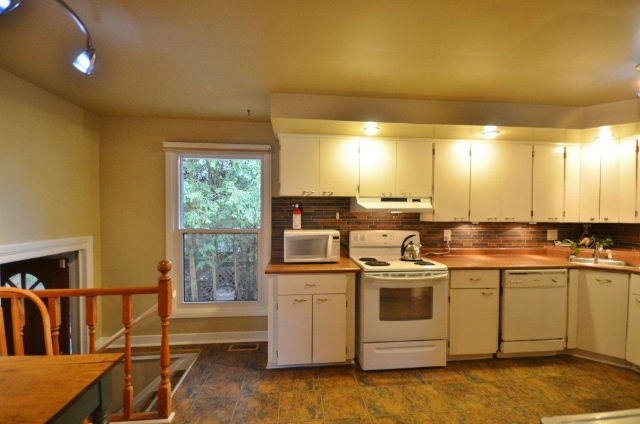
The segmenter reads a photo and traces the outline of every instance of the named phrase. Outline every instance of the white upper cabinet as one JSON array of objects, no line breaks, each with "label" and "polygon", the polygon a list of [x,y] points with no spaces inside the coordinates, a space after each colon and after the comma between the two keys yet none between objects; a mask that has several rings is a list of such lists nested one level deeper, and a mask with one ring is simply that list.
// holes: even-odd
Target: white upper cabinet
[{"label": "white upper cabinet", "polygon": [[637,139],[628,139],[621,142],[619,148],[619,208],[618,212],[619,218],[619,222],[630,223],[636,222],[637,198],[637,192],[638,188],[637,179]]},{"label": "white upper cabinet", "polygon": [[471,149],[471,179],[470,198],[471,222],[527,222],[531,219],[532,161],[532,146],[527,144],[485,143],[473,143]]},{"label": "white upper cabinet", "polygon": [[433,155],[433,143],[424,141],[398,140],[396,146],[396,186],[394,192],[394,196],[405,197],[432,197]]},{"label": "white upper cabinet", "polygon": [[341,196],[352,197],[357,195],[359,154],[358,151],[358,139],[345,137],[321,137],[319,147],[319,193],[316,195],[331,196]]},{"label": "white upper cabinet", "polygon": [[534,145],[533,173],[533,222],[561,222],[563,219],[564,203],[564,159],[565,147],[556,145]]},{"label": "white upper cabinet", "polygon": [[617,143],[608,143],[600,146],[600,222],[619,222],[619,210],[620,176],[619,161],[620,145]]},{"label": "white upper cabinet", "polygon": [[593,144],[581,146],[580,155],[580,170],[579,221],[587,223],[592,222],[598,222],[599,218],[600,194],[600,151],[599,146]]},{"label": "white upper cabinet", "polygon": [[564,222],[579,222],[580,218],[579,213],[580,203],[579,199],[580,195],[580,165],[581,149],[579,145],[571,145],[565,147],[565,168],[564,191]]},{"label": "white upper cabinet", "polygon": [[469,221],[470,158],[470,146],[469,142],[453,141],[437,141],[435,145],[434,168],[434,221],[448,222],[453,221]]},{"label": "white upper cabinet", "polygon": [[319,136],[297,135],[280,135],[279,139],[280,143],[280,196],[287,196],[320,195],[319,180]]},{"label": "white upper cabinet", "polygon": [[359,195],[362,197],[390,197],[394,195],[396,174],[396,140],[368,139],[361,139],[360,145]]}]

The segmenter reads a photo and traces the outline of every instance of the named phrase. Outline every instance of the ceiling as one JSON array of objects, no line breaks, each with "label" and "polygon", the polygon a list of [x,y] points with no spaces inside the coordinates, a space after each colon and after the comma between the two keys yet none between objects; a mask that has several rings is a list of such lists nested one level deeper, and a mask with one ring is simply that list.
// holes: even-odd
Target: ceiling
[{"label": "ceiling", "polygon": [[22,7],[0,18],[0,67],[99,114],[114,115],[269,120],[269,94],[273,92],[447,100],[513,102],[582,106],[634,98],[640,78],[634,67],[640,60],[640,0],[424,0],[420,1],[216,0],[67,0],[90,27],[98,54],[97,70],[90,78],[77,73],[69,64],[84,45],[82,35],[54,1],[24,0]]}]

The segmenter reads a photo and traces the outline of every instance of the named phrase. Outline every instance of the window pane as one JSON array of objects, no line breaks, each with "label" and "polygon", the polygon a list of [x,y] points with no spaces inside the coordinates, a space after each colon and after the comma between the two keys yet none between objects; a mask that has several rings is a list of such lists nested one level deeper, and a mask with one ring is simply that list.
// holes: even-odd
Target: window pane
[{"label": "window pane", "polygon": [[262,172],[260,159],[187,158],[182,158],[182,208],[181,212],[183,228],[192,229],[260,229],[261,215],[261,182]]},{"label": "window pane", "polygon": [[258,245],[257,234],[202,234],[186,233],[184,237],[184,302],[239,301],[258,301]]}]

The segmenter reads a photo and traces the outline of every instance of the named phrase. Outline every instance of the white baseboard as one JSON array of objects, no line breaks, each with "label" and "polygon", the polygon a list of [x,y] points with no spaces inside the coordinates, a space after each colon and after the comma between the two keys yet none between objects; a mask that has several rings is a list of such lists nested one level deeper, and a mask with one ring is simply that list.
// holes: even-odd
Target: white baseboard
[{"label": "white baseboard", "polygon": [[[170,345],[176,345],[202,344],[223,343],[260,342],[267,341],[267,331],[239,331],[237,332],[223,332],[170,334]],[[132,344],[134,347],[141,346],[160,346],[161,336],[159,335],[142,335],[132,336]],[[120,338],[117,342],[113,343],[110,347],[116,347],[120,348],[124,346],[124,338]],[[101,337],[97,342],[97,350],[110,338],[108,337]]]}]

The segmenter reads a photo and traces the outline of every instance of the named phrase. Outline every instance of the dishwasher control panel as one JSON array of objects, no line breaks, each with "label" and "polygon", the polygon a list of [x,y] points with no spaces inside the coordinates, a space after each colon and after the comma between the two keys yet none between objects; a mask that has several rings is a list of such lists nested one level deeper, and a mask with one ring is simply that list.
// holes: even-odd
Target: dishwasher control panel
[{"label": "dishwasher control panel", "polygon": [[502,277],[501,281],[502,287],[509,288],[522,287],[520,288],[531,287],[566,287],[567,285],[568,273],[566,269],[543,269],[539,270],[506,270],[502,272]]}]

